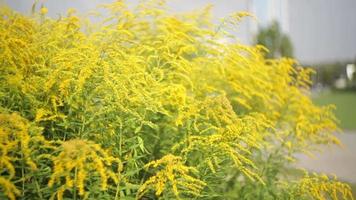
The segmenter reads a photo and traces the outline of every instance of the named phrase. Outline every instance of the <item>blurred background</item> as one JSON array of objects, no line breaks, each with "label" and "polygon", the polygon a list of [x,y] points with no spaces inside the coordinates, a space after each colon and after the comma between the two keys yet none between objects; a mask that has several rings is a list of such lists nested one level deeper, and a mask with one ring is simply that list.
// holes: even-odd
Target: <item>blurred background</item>
[{"label": "blurred background", "polygon": [[[247,18],[243,20],[236,34],[244,44],[263,44],[271,51],[266,57],[275,58],[286,56],[295,58],[304,66],[313,67],[316,72],[313,76],[312,97],[314,102],[320,105],[335,104],[337,108],[335,112],[339,120],[344,133],[338,136],[343,143],[343,147],[326,147],[322,153],[315,153],[315,157],[311,158],[303,155],[298,155],[300,161],[296,166],[306,168],[311,171],[324,172],[331,174],[335,174],[341,179],[350,183],[356,194],[356,0],[169,0],[168,5],[173,12],[182,12],[201,8],[209,4],[213,5],[213,17],[216,23],[222,18],[235,11],[247,11],[255,15],[258,19]],[[115,0],[63,0],[59,1],[53,0],[41,0],[37,2],[48,8],[48,15],[55,18],[66,13],[67,9],[74,8],[80,13],[85,13],[96,8],[99,4],[112,2]],[[0,2],[22,13],[30,14],[33,1],[29,0],[0,0]],[[136,4],[139,0],[128,0],[131,4]]]}]

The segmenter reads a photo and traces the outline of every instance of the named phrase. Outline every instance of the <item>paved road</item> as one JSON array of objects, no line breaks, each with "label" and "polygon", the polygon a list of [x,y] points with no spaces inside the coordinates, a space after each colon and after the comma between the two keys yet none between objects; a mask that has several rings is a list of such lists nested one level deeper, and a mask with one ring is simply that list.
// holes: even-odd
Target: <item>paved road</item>
[{"label": "paved road", "polygon": [[341,141],[343,143],[343,147],[335,146],[325,147],[324,151],[320,153],[315,153],[315,158],[311,158],[307,156],[303,155],[296,156],[301,159],[300,160],[296,167],[302,167],[311,171],[320,172],[324,172],[328,174],[335,174],[339,179],[354,183],[356,183],[356,133],[345,133],[343,134],[339,134],[338,137]]}]

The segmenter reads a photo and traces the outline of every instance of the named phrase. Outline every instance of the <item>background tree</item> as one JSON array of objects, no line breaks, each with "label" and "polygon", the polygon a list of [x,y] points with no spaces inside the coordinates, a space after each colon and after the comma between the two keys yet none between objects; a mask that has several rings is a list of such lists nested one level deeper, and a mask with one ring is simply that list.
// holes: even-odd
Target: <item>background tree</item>
[{"label": "background tree", "polygon": [[256,37],[256,44],[259,44],[265,46],[269,51],[266,55],[267,58],[291,57],[293,57],[293,46],[287,34],[283,33],[277,21],[274,21],[268,26],[264,28],[260,28],[260,29]]}]

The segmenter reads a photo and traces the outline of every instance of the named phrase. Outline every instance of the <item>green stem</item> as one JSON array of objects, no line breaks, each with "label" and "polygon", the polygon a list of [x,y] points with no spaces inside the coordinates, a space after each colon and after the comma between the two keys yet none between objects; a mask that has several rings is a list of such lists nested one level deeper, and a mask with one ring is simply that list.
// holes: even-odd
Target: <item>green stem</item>
[{"label": "green stem", "polygon": [[117,185],[115,196],[115,200],[118,200],[120,196],[119,197],[119,193],[120,189],[119,191],[120,181],[120,173],[119,176],[119,181]]},{"label": "green stem", "polygon": [[35,179],[35,183],[37,192],[40,199],[41,200],[43,200],[43,197],[41,193],[40,188],[36,177]]},{"label": "green stem", "polygon": [[21,153],[21,158],[22,160],[21,165],[22,181],[22,196],[24,196],[25,190],[25,171],[24,167],[25,168],[24,164],[25,160],[22,151]]},{"label": "green stem", "polygon": [[[121,160],[122,156],[122,139],[123,141],[122,134],[122,124],[121,120],[120,120],[119,141],[119,155]],[[121,177],[121,173],[119,170],[118,174],[119,172],[118,178],[119,182],[118,182],[116,190],[115,197],[114,199],[116,200],[120,198],[120,185]]]},{"label": "green stem", "polygon": [[[74,198],[72,199],[76,200],[77,198],[77,192],[76,185],[74,185],[73,191],[74,195]],[[76,184],[77,184],[77,168],[76,166],[75,171],[74,184]]]}]

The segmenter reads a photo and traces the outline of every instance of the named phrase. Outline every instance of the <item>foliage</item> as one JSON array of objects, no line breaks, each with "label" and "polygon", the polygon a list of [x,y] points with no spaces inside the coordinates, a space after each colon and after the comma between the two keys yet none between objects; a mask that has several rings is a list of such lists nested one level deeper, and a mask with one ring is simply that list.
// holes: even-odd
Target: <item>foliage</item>
[{"label": "foliage", "polygon": [[280,28],[278,22],[274,21],[269,26],[264,28],[260,28],[260,29],[256,37],[256,43],[264,46],[267,47],[268,51],[266,55],[267,58],[289,57],[293,57],[293,46],[287,34],[283,33]]},{"label": "foliage", "polygon": [[[170,14],[162,1],[146,1],[130,9],[121,1],[101,6],[109,12],[109,16],[98,16],[98,24],[77,16],[73,10],[69,10],[67,15],[56,19],[48,18],[45,6],[30,16],[24,16],[4,7],[0,13],[0,147],[1,151],[0,198],[19,199],[190,199],[282,199],[291,194],[299,195],[296,183],[303,180],[290,180],[282,174],[282,169],[294,161],[293,155],[298,152],[308,153],[320,144],[339,143],[333,133],[337,128],[332,110],[330,106],[318,107],[309,99],[310,69],[295,66],[296,62],[290,59],[264,59],[265,48],[261,46],[244,46],[235,41],[229,44],[218,42],[227,37],[232,37],[227,30],[234,28],[246,13],[234,14],[227,17],[223,24],[216,26],[211,23],[209,7],[195,12],[179,14]],[[313,181],[313,192],[322,193],[335,190],[349,193],[349,187],[341,182],[325,188],[326,180]],[[309,195],[306,199],[316,199],[320,196]]]},{"label": "foliage", "polygon": [[313,82],[318,83],[324,85],[322,86],[334,87],[334,84],[337,79],[345,75],[345,68],[346,64],[344,63],[332,63],[330,64],[325,64],[314,67],[316,72],[314,76],[315,81]]}]

